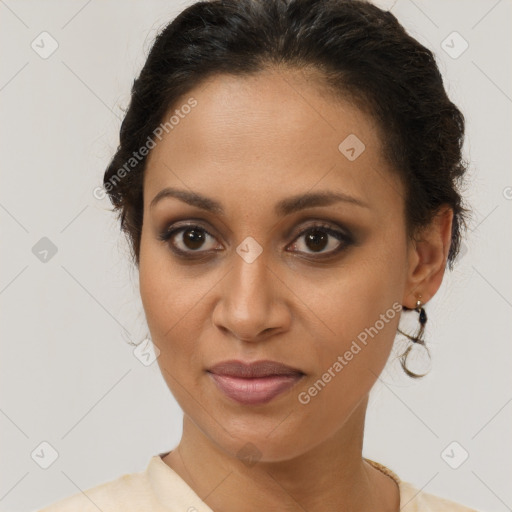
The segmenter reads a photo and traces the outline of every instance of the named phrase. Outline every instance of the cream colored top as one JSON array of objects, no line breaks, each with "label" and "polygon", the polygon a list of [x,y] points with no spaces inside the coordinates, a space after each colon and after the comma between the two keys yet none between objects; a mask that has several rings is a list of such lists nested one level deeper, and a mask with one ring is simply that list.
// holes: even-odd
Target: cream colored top
[{"label": "cream colored top", "polygon": [[[145,470],[141,472],[123,475],[118,478],[63,499],[38,511],[41,512],[107,512],[139,512],[143,511],[162,512],[213,512],[211,508],[205,504],[190,486],[172,469],[161,459],[168,453],[162,453],[151,458]],[[384,465],[366,458],[366,461],[396,481],[400,490],[400,512],[478,512],[476,510],[437,496],[420,491],[411,484],[400,480],[396,474]]]}]

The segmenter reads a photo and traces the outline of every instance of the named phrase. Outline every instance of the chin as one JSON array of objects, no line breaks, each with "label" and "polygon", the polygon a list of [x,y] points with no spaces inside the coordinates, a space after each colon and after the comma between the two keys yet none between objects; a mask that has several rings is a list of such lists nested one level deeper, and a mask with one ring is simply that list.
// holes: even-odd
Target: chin
[{"label": "chin", "polygon": [[[242,426],[238,421],[236,426],[227,422],[221,423],[225,429],[205,433],[224,452],[231,457],[237,458],[249,468],[256,463],[271,463],[287,461],[298,457],[312,448],[320,441],[317,434],[314,439],[307,439],[302,433],[308,429],[298,426],[292,432],[289,426],[279,431],[283,417],[265,421],[264,425],[256,421],[246,422]],[[310,433],[314,431],[309,429]]]}]

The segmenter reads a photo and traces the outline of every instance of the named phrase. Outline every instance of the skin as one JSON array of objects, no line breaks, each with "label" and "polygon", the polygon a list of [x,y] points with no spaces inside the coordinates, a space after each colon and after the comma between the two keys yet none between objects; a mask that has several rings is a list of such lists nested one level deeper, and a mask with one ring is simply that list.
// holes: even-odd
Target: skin
[{"label": "skin", "polygon": [[[400,314],[396,314],[308,404],[299,403],[298,394],[308,390],[349,347],[359,334],[372,325],[396,303],[413,308],[419,296],[424,304],[437,292],[443,278],[450,241],[452,210],[445,207],[414,241],[406,237],[403,184],[383,156],[380,137],[373,119],[346,99],[336,99],[315,80],[298,70],[271,69],[250,77],[213,76],[176,103],[175,109],[194,96],[198,104],[150,151],[144,179],[144,214],[139,265],[141,296],[152,339],[161,352],[158,361],[163,377],[185,414],[181,443],[163,459],[215,511],[308,510],[399,511],[399,490],[394,481],[362,460],[364,423],[369,393],[390,356]],[[272,359],[299,369],[307,375],[291,389],[263,405],[241,405],[222,394],[204,370],[228,358],[249,361]],[[340,192],[360,199],[366,206],[345,202],[312,207],[281,217],[274,212],[274,204],[287,197],[322,190]],[[223,204],[224,215],[207,212],[169,196],[150,208],[151,200],[166,186],[200,193]],[[171,252],[172,241],[160,241],[159,234],[179,221],[189,221],[209,231],[201,245],[186,245],[181,231],[174,236],[173,243],[193,256],[181,258]],[[353,244],[329,236],[325,246],[309,244],[300,231],[318,221],[353,234]],[[349,134],[356,134],[366,148],[353,162],[347,159],[337,147]],[[263,252],[250,264],[235,251],[248,236],[256,240]],[[257,464],[246,464],[239,452],[253,445],[258,452]],[[331,253],[340,246],[342,250],[330,258],[316,259],[314,255]]]}]

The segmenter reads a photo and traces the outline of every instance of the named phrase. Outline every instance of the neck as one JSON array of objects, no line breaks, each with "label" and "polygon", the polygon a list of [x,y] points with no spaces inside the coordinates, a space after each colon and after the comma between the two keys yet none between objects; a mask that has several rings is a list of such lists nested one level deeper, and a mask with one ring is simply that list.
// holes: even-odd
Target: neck
[{"label": "neck", "polygon": [[211,509],[226,512],[244,511],[253,512],[264,510],[306,510],[310,512],[322,512],[327,509],[360,512],[369,510],[393,512],[399,509],[398,488],[394,482],[364,461],[362,455],[364,426],[367,398],[352,414],[340,430],[332,437],[297,457],[277,462],[260,460],[253,464],[248,464],[229,454],[207,437],[186,414],[183,423],[183,436],[177,448],[162,459],[186,482]]}]

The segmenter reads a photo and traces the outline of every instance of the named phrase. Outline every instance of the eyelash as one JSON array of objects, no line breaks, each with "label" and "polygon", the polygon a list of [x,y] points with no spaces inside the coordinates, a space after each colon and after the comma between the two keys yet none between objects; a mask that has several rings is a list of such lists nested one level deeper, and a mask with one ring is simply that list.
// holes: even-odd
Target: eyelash
[{"label": "eyelash", "polygon": [[[315,223],[300,231],[294,239],[293,243],[306,234],[315,230],[322,231],[335,238],[341,242],[339,247],[326,253],[305,253],[302,251],[295,251],[297,252],[307,254],[308,256],[318,260],[334,256],[353,243],[353,237],[349,234],[332,228],[330,225],[322,223]],[[196,251],[191,250],[187,251],[180,250],[173,244],[168,242],[174,235],[187,230],[197,230],[204,233],[213,238],[216,238],[209,231],[200,225],[196,224],[188,224],[177,227],[171,229],[167,229],[158,235],[158,239],[163,242],[167,242],[171,251],[179,257],[188,259],[199,258],[190,255],[209,252],[200,250]]]}]

